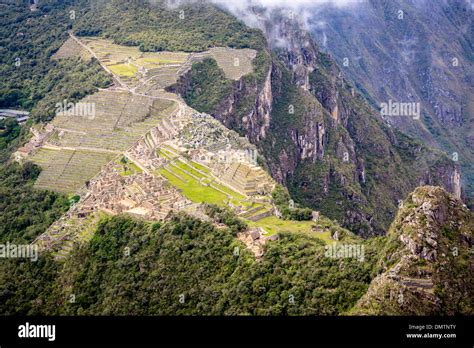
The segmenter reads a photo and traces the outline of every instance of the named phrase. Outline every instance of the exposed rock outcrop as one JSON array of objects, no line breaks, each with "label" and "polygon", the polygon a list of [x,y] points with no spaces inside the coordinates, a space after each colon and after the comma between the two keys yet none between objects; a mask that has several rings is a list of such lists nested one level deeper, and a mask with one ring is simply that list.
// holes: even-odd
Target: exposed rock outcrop
[{"label": "exposed rock outcrop", "polygon": [[388,116],[387,122],[409,135],[414,136],[429,145],[458,155],[462,173],[463,187],[472,205],[474,200],[474,143],[468,141],[473,133],[473,117],[472,98],[474,87],[469,76],[473,75],[472,52],[472,28],[473,20],[471,3],[462,0],[440,1],[379,0],[375,1],[359,1],[355,7],[321,6],[316,14],[309,19],[311,30],[318,42],[342,64],[345,74],[361,88],[377,107],[388,100],[403,102],[419,102],[421,106],[421,117],[418,121],[410,117]]},{"label": "exposed rock outcrop", "polygon": [[351,313],[355,314],[386,315],[435,315],[474,314],[474,305],[472,295],[474,291],[474,265],[473,246],[474,216],[459,200],[439,187],[425,186],[416,189],[405,201],[390,229],[387,243],[382,251],[379,263],[379,274],[372,282],[367,292],[359,301]]}]

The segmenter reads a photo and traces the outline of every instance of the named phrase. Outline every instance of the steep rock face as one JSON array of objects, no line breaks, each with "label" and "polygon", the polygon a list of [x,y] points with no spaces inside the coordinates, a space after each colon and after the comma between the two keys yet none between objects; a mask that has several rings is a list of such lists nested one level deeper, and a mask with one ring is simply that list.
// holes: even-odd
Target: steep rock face
[{"label": "steep rock face", "polygon": [[266,137],[267,131],[270,125],[272,105],[273,98],[272,93],[272,67],[269,67],[261,92],[256,90],[256,96],[255,107],[251,109],[248,115],[242,117],[242,125],[251,140],[255,143]]},{"label": "steep rock face", "polygon": [[420,102],[421,116],[419,120],[402,116],[387,117],[387,121],[407,134],[416,137],[431,146],[435,146],[451,154],[456,153],[463,171],[463,185],[468,198],[474,199],[474,147],[472,142],[474,110],[472,100],[474,89],[471,77],[473,73],[473,18],[469,2],[462,0],[435,1],[385,0],[368,0],[349,8],[322,6],[311,14],[311,30],[324,51],[330,52],[341,66],[346,75],[370,98],[376,107],[391,100],[395,102]]},{"label": "steep rock face", "polygon": [[[258,146],[273,177],[287,186],[296,201],[319,210],[360,234],[365,235],[384,233],[394,216],[399,200],[420,184],[430,184],[441,185],[451,192],[456,190],[455,164],[445,159],[441,153],[435,153],[390,128],[381,117],[378,111],[370,107],[364,98],[345,80],[341,71],[330,56],[320,52],[309,36],[296,21],[288,19],[277,13],[271,22],[266,23],[267,36],[277,30],[280,42],[271,41],[272,53],[258,54],[271,58],[263,64],[257,59],[255,73],[233,83],[232,91],[210,113],[230,128],[237,130]],[[187,83],[189,76],[183,76],[177,87],[179,92]]]},{"label": "steep rock face", "polygon": [[314,69],[317,58],[317,47],[307,31],[301,30],[300,25],[294,18],[283,16],[276,11],[274,20],[278,21],[278,25],[274,25],[274,21],[268,21],[264,22],[266,35],[269,39],[270,48],[278,52],[278,59],[282,62],[289,68],[292,75],[292,82],[305,90],[309,90],[310,86],[309,76]]},{"label": "steep rock face", "polygon": [[[440,154],[433,154],[419,145],[405,144],[405,138],[386,125],[377,111],[371,108],[352,86],[346,82],[341,71],[330,56],[321,53],[304,30],[300,28],[297,22],[282,18],[278,27],[280,40],[286,45],[274,49],[281,64],[275,64],[280,70],[281,74],[274,74],[274,110],[272,114],[273,130],[278,134],[277,139],[290,136],[295,147],[296,167],[283,168],[284,180],[294,197],[308,205],[322,210],[325,214],[338,219],[361,234],[381,233],[392,219],[398,200],[419,184],[440,184],[451,192],[459,192],[456,182],[458,169]],[[301,105],[294,114],[278,112],[285,108],[277,106],[281,103],[292,106]],[[288,149],[292,147],[287,145],[283,150],[283,158],[287,158]],[[278,147],[272,142],[271,147],[273,152]],[[289,78],[285,80],[285,70],[289,71]],[[288,130],[285,136],[280,129]],[[405,145],[411,156],[405,153]],[[298,87],[293,91],[289,85]],[[291,117],[291,121],[283,120]]]},{"label": "steep rock face", "polygon": [[473,292],[474,288],[474,257],[472,253],[473,247],[474,216],[459,200],[439,187],[425,186],[416,189],[403,204],[389,231],[387,243],[381,253],[379,264],[379,274],[372,282],[367,292],[359,301],[350,313],[354,314],[387,315],[439,315],[474,314]]},{"label": "steep rock face", "polygon": [[[268,51],[262,50],[258,55],[254,62],[254,73],[247,75],[236,81],[227,81],[231,86],[230,92],[209,110],[200,110],[201,111],[207,111],[220,121],[227,127],[235,130],[244,135],[250,140],[255,143],[266,137],[270,123],[273,99],[272,90],[272,80],[274,72],[273,65]],[[186,94],[192,89],[197,90],[215,89],[219,90],[220,86],[210,85],[205,81],[200,81],[196,79],[194,72],[196,65],[193,64],[192,68],[180,77],[175,85],[168,88],[171,91],[175,92],[184,96],[186,101],[199,110],[197,105],[193,105],[191,100],[186,100]]]}]

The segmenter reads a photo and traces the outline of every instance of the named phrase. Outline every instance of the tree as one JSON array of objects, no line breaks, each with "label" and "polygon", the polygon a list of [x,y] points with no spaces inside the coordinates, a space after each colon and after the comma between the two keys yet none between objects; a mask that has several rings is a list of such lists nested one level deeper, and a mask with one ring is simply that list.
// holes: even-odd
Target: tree
[{"label": "tree", "polygon": [[124,156],[123,155],[120,161],[120,162],[123,166],[125,174],[128,170],[128,158]]}]

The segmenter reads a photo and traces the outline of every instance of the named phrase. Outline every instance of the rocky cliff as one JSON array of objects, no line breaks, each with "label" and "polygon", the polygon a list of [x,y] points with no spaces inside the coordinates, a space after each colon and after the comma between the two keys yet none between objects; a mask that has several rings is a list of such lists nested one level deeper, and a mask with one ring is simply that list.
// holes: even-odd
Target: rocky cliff
[{"label": "rocky cliff", "polygon": [[387,122],[431,146],[435,146],[453,155],[462,167],[464,186],[467,198],[474,199],[474,175],[473,108],[472,97],[474,90],[472,80],[473,68],[473,18],[469,2],[464,0],[432,1],[389,0],[368,0],[349,8],[322,6],[311,13],[310,24],[311,30],[323,50],[332,54],[348,77],[363,90],[377,108],[384,102],[420,102],[421,115],[419,119],[400,116],[387,116]]},{"label": "rocky cliff", "polygon": [[[330,55],[320,52],[314,42],[298,21],[276,11],[264,26],[269,43],[269,47],[260,51],[255,63],[255,72],[233,83],[232,91],[212,110],[207,110],[227,126],[238,131],[259,147],[274,178],[288,187],[294,199],[300,203],[321,210],[325,215],[337,219],[358,233],[366,235],[384,233],[394,216],[399,200],[420,184],[430,184],[441,185],[459,196],[459,171],[454,163],[442,154],[431,150],[393,129],[383,120],[378,111],[372,108],[354,86],[347,82],[342,72]],[[192,69],[173,87],[184,95],[194,73]],[[192,81],[204,90],[215,87],[206,82]]]},{"label": "rocky cliff", "polygon": [[388,240],[381,254],[379,262],[379,274],[372,282],[367,292],[359,301],[351,313],[355,314],[384,315],[437,315],[474,314],[474,305],[472,295],[474,288],[474,265],[473,246],[474,216],[459,200],[439,187],[425,186],[416,189],[403,204],[387,236]]}]

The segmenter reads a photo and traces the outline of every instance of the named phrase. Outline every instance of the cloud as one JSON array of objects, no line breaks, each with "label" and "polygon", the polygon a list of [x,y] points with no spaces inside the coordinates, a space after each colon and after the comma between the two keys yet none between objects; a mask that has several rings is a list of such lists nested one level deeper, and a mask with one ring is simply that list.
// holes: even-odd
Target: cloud
[{"label": "cloud", "polygon": [[254,6],[264,7],[269,10],[278,9],[290,9],[299,12],[326,5],[330,5],[338,7],[344,7],[356,5],[366,0],[242,0],[233,2],[226,0],[210,0],[210,2],[220,5],[229,9],[240,10],[244,11],[247,8]]},{"label": "cloud", "polygon": [[[280,27],[278,23],[273,23],[271,19],[273,14],[277,12],[284,14],[286,16],[290,16],[299,22],[303,28],[308,29],[310,20],[314,20],[314,17],[317,16],[318,10],[326,6],[334,6],[340,8],[345,8],[351,6],[355,6],[368,0],[233,0],[207,0],[207,2],[212,3],[228,11],[243,22],[248,26],[266,31],[268,40],[275,46],[284,46],[285,42],[280,36]],[[174,7],[184,4],[195,3],[203,1],[195,0],[167,0],[169,6]],[[272,28],[267,27],[269,23],[275,26]]]},{"label": "cloud", "polygon": [[[302,23],[306,24],[308,19],[312,16],[312,10],[325,6],[347,7],[356,5],[366,1],[367,0],[239,0],[235,1],[223,0],[208,0],[210,2],[223,7],[250,26],[260,28],[259,24],[263,18],[258,17],[276,10],[283,11],[294,12],[294,15],[297,16]],[[251,10],[254,8],[259,8],[264,10],[263,12],[259,11],[259,15],[256,15],[255,11]]]}]

